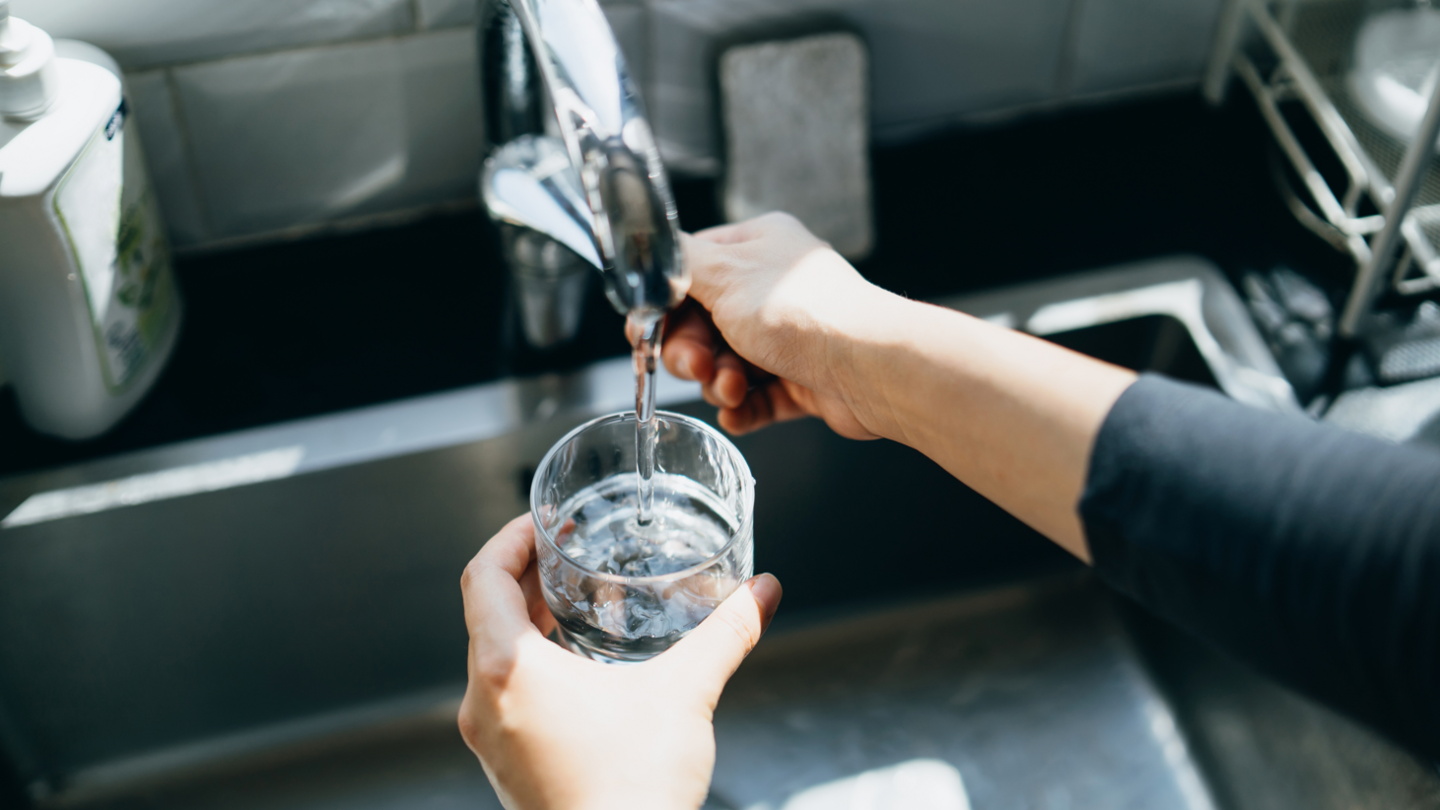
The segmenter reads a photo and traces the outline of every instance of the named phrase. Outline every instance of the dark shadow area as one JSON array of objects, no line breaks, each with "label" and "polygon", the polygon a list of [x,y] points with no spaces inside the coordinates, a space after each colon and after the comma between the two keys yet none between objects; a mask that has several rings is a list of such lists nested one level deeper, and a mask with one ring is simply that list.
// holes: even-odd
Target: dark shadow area
[{"label": "dark shadow area", "polygon": [[1217,382],[1182,322],[1168,316],[1153,315],[1051,335],[1047,339],[1073,350],[1137,371],[1154,371],[1179,380],[1218,388]]},{"label": "dark shadow area", "polygon": [[0,757],[0,810],[20,810],[29,806],[28,800],[23,790],[19,777],[13,770],[7,758]]}]

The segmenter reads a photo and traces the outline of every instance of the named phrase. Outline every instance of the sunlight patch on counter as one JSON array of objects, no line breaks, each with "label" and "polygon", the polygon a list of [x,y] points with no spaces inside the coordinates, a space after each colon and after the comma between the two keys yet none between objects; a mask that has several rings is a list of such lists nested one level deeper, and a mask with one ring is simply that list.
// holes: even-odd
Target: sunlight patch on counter
[{"label": "sunlight patch on counter", "polygon": [[1,530],[146,503],[284,478],[294,473],[299,467],[305,453],[303,447],[295,446],[121,478],[104,482],[38,493],[26,499],[0,523]]}]

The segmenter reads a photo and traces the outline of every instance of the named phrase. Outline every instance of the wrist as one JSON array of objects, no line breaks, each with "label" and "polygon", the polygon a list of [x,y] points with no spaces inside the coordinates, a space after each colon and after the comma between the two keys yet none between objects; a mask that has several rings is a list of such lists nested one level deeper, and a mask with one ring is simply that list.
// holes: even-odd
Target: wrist
[{"label": "wrist", "polygon": [[830,332],[824,355],[839,395],[862,425],[876,436],[906,443],[906,432],[901,413],[894,398],[897,387],[903,387],[905,383],[898,352],[908,338],[913,319],[922,317],[927,305],[915,302],[864,281],[868,291]]}]

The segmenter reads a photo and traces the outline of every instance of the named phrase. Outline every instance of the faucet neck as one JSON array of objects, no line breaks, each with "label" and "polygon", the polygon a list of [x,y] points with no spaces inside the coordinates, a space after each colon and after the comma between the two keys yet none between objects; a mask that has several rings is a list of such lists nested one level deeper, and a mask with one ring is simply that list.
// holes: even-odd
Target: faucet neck
[{"label": "faucet neck", "polygon": [[[588,215],[580,216],[598,255],[608,297],[619,312],[665,312],[683,300],[690,282],[681,258],[677,216],[665,172],[639,97],[604,13],[594,0],[482,0],[479,30],[482,99],[492,159],[521,137],[542,138],[561,144]],[[549,226],[558,222],[515,221],[512,210],[498,208],[487,198],[487,209],[494,219],[539,229],[562,243],[567,240]]]}]

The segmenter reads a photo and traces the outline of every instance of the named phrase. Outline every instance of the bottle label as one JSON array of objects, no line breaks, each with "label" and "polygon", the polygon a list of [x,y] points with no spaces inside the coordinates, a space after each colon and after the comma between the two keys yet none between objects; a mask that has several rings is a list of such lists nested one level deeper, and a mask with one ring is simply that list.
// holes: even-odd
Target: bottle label
[{"label": "bottle label", "polygon": [[54,210],[68,239],[88,308],[105,386],[113,393],[120,393],[152,362],[179,313],[169,248],[159,207],[149,183],[139,139],[126,132],[128,106],[123,100],[113,115],[93,136],[89,144],[58,184],[54,197]]}]

